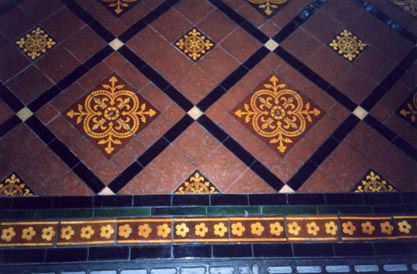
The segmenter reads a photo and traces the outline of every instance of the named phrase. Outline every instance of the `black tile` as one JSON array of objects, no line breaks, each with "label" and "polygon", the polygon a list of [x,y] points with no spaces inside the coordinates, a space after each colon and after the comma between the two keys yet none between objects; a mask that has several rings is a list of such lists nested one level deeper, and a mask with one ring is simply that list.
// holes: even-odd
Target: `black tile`
[{"label": "black tile", "polygon": [[171,256],[171,246],[167,245],[163,245],[165,246],[135,246],[131,248],[131,260],[143,259],[147,258],[151,259],[170,258]]},{"label": "black tile", "polygon": [[48,147],[71,169],[81,161],[59,140],[58,139],[54,139],[53,141],[48,144]]},{"label": "black tile", "polygon": [[139,70],[146,66],[146,63],[132,51],[127,47],[125,46],[123,46],[117,51],[131,63]]},{"label": "black tile", "polygon": [[83,262],[87,261],[88,249],[86,248],[58,248],[54,249],[47,249],[46,254],[46,262]]},{"label": "black tile", "polygon": [[92,68],[103,60],[107,57],[112,53],[115,51],[109,46],[106,46],[97,52],[84,63],[85,67],[92,69],[90,68]]},{"label": "black tile", "polygon": [[245,66],[241,65],[228,76],[220,85],[226,90],[228,90],[245,76],[248,72],[248,71]]},{"label": "black tile", "polygon": [[53,86],[33,101],[28,105],[28,108],[34,113],[51,100],[61,93],[62,90],[57,87],[58,86]]},{"label": "black tile", "polygon": [[330,257],[334,256],[332,244],[324,243],[301,243],[299,244],[293,244],[294,254],[294,256],[299,257]]},{"label": "black tile", "polygon": [[0,126],[0,137],[2,137],[19,124],[20,124],[21,120],[15,115],[14,115],[11,117],[2,124]]},{"label": "black tile", "polygon": [[[400,78],[405,72],[407,69],[402,67],[398,65],[396,68],[381,81],[380,85],[386,89],[384,90],[389,90]],[[382,98],[381,96],[380,98]]]},{"label": "black tile", "polygon": [[[300,72],[304,66],[304,64],[298,60],[298,59],[293,56],[282,47],[279,47],[274,50],[274,51],[277,55],[285,61],[295,69]],[[278,43],[280,41],[278,40],[274,37],[274,41],[275,39]]]},{"label": "black tile", "polygon": [[[413,47],[407,55],[403,58],[399,64],[399,66],[407,70],[410,68],[417,58],[417,48],[415,47]],[[414,36],[414,40],[417,40],[416,36],[415,38]]]},{"label": "black tile", "polygon": [[133,205],[134,206],[170,206],[171,204],[171,195],[137,195],[139,196],[134,196]]},{"label": "black tile", "polygon": [[216,195],[218,194],[214,195],[211,195],[211,206],[226,205],[240,205],[244,206],[248,205],[248,195],[230,194],[222,194]]},{"label": "black tile", "polygon": [[0,97],[13,111],[17,112],[22,109],[25,105],[10,91],[7,87],[0,82]]},{"label": "black tile", "polygon": [[220,98],[226,93],[226,90],[220,85],[214,89],[202,100],[197,104],[197,106],[201,111],[205,111]]},{"label": "black tile", "polygon": [[3,263],[17,263],[21,264],[26,263],[43,263],[45,258],[45,249],[9,249],[7,250],[3,250]]},{"label": "black tile", "polygon": [[180,1],[178,0],[172,0],[167,3],[165,2],[163,3],[147,15],[142,19],[148,24],[150,24],[170,9],[170,7]]},{"label": "black tile", "polygon": [[355,115],[351,114],[334,132],[332,136],[337,140],[340,142],[350,133],[359,122],[360,121]]},{"label": "black tile", "polygon": [[243,65],[248,71],[255,67],[258,63],[264,59],[270,52],[266,47],[263,46],[260,48],[246,60],[243,64]]},{"label": "black tile", "polygon": [[236,12],[236,11],[225,4],[221,5],[219,5],[218,8],[219,9],[234,22],[239,25],[243,24],[246,20],[246,19]]},{"label": "black tile", "polygon": [[374,244],[376,255],[408,255],[408,256],[417,254],[416,250],[411,242],[375,242]]},{"label": "black tile", "polygon": [[254,244],[253,247],[254,256],[257,257],[291,257],[293,256],[292,245],[290,244]]},{"label": "black tile", "polygon": [[392,141],[396,138],[396,134],[391,130],[376,119],[370,115],[367,115],[364,120],[365,122],[380,134],[382,135],[389,140]]},{"label": "black tile", "polygon": [[302,194],[298,193],[298,194],[287,194],[288,204],[293,205],[324,205],[325,203],[324,194]]},{"label": "black tile", "polygon": [[73,71],[57,83],[58,88],[59,88],[62,90],[66,89],[68,87],[75,82],[89,70],[83,65],[81,65],[78,67]]},{"label": "black tile", "polygon": [[167,89],[170,85],[167,80],[166,80],[156,71],[154,69],[147,65],[145,65],[145,66],[141,68],[141,72],[150,80],[160,89],[163,91],[163,90]]},{"label": "black tile", "polygon": [[373,247],[371,243],[335,243],[334,246],[335,256],[374,256],[374,251]]},{"label": "black tile", "polygon": [[279,43],[281,43],[293,33],[299,26],[295,19],[289,22],[274,36],[273,35],[273,39]]},{"label": "black tile", "polygon": [[213,245],[213,257],[227,258],[236,257],[252,257],[252,249],[251,245],[247,244],[238,244],[240,245],[232,244],[225,244],[221,245]]},{"label": "black tile", "polygon": [[227,138],[223,144],[227,148],[237,157],[248,166],[251,166],[256,160],[253,156],[238,143],[233,138],[229,137],[230,138]]},{"label": "black tile", "polygon": [[18,4],[16,2],[12,1],[7,1],[5,4],[0,7],[0,15],[2,15],[10,11],[15,8]]},{"label": "black tile", "polygon": [[212,256],[211,245],[207,245],[198,244],[194,245],[174,245],[173,248],[173,252],[174,258],[184,258],[191,257],[195,258],[197,257],[204,258],[208,258]]},{"label": "black tile", "polygon": [[286,205],[287,203],[287,195],[285,194],[250,194],[248,195],[249,199],[249,205]]},{"label": "black tile", "polygon": [[133,203],[133,196],[129,195],[112,195],[110,196],[95,196],[94,199],[94,207],[99,207],[97,208],[106,207],[132,207]]},{"label": "black tile", "polygon": [[253,171],[275,190],[278,191],[284,186],[284,183],[267,168],[261,163],[259,161],[255,161],[250,167],[252,171]]},{"label": "black tile", "polygon": [[9,197],[0,197],[0,209],[9,209],[11,207],[12,201],[13,198]]},{"label": "black tile", "polygon": [[24,122],[38,135],[38,137],[42,139],[45,144],[49,144],[50,142],[56,138],[54,134],[44,125],[42,123],[37,117],[33,115],[28,119]]},{"label": "black tile", "polygon": [[202,115],[197,121],[211,134],[220,142],[223,143],[228,137],[228,135],[217,125],[209,118],[205,115]]},{"label": "black tile", "polygon": [[358,205],[363,204],[363,200],[362,195],[361,193],[327,193],[323,195],[325,195],[326,203],[328,205]]},{"label": "black tile", "polygon": [[130,26],[130,28],[123,33],[117,38],[121,40],[121,41],[125,43],[142,30],[147,26],[147,24],[144,20],[140,20],[134,24]]},{"label": "black tile", "polygon": [[339,142],[335,139],[333,137],[329,137],[314,153],[311,157],[310,160],[316,164],[318,166],[330,155],[339,144]]},{"label": "black tile", "polygon": [[52,208],[53,198],[51,197],[15,197],[13,199],[11,208],[14,209],[47,209]]},{"label": "black tile", "polygon": [[170,142],[172,142],[183,132],[192,124],[194,120],[188,115],[185,115],[181,120],[176,123],[173,127],[164,134],[164,138],[168,140]]},{"label": "black tile", "polygon": [[167,147],[168,147],[169,143],[165,138],[161,138],[155,143],[145,152],[137,159],[137,162],[141,164],[144,168],[147,165],[155,158]]},{"label": "black tile", "polygon": [[193,105],[189,100],[173,87],[171,86],[170,86],[163,90],[163,92],[168,96],[175,102],[185,111],[187,112],[188,111],[193,107]]},{"label": "black tile", "polygon": [[335,91],[331,89],[330,88],[330,83],[328,82],[323,78],[308,67],[305,66],[301,68],[300,73],[308,79],[319,87],[327,92],[327,93],[332,94],[331,92]]},{"label": "black tile", "polygon": [[73,168],[73,172],[86,183],[88,187],[92,189],[95,193],[99,193],[105,186],[96,175],[89,170],[83,163],[79,163],[78,165]]},{"label": "black tile", "polygon": [[402,202],[404,203],[413,204],[417,204],[417,192],[403,192],[400,194],[402,198]]},{"label": "black tile", "polygon": [[398,148],[401,150],[411,158],[417,161],[417,150],[410,144],[400,137],[397,136],[394,140],[393,143]]},{"label": "black tile", "polygon": [[365,99],[361,104],[361,105],[364,109],[368,111],[373,108],[380,99],[384,96],[387,91],[383,86],[379,85],[365,98]]},{"label": "black tile", "polygon": [[293,176],[286,184],[294,190],[298,190],[302,185],[314,172],[317,168],[317,166],[311,161],[306,161]]},{"label": "black tile", "polygon": [[64,208],[91,208],[93,205],[93,197],[88,196],[72,196],[70,197],[64,196],[62,197],[54,197],[53,200],[53,208],[59,208],[57,209]]},{"label": "black tile", "polygon": [[264,44],[265,43],[269,40],[269,37],[248,21],[244,21],[241,25],[242,28],[260,42]]},{"label": "black tile", "polygon": [[130,252],[129,251],[129,247],[119,247],[113,246],[115,247],[90,247],[89,250],[88,259],[89,261],[108,260],[125,260],[129,259]]},{"label": "black tile", "polygon": [[396,205],[388,204],[386,205],[374,205],[373,208],[373,212],[376,214],[416,214],[417,212],[417,205],[415,204],[401,205]]},{"label": "black tile", "polygon": [[108,186],[114,193],[117,193],[121,189],[142,170],[142,168],[139,163],[135,162],[134,162],[128,167],[114,179],[112,181]]},{"label": "black tile", "polygon": [[370,204],[377,204],[375,205],[382,204],[397,204],[401,203],[401,198],[399,193],[397,192],[392,192],[390,193],[363,193],[364,203],[369,205]]},{"label": "black tile", "polygon": [[357,106],[352,100],[334,87],[335,86],[330,85],[325,89],[326,93],[342,105],[348,109],[348,110],[353,111]]},{"label": "black tile", "polygon": [[173,195],[172,198],[172,205],[176,206],[185,205],[209,205],[210,203],[210,196],[208,195],[200,195],[196,194],[196,195],[191,194],[183,195],[179,194],[177,195]]}]

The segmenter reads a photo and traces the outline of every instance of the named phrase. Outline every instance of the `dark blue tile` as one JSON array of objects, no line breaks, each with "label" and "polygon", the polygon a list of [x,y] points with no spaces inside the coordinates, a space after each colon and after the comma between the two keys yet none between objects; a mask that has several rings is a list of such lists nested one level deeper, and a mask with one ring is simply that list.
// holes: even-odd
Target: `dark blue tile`
[{"label": "dark blue tile", "polygon": [[104,48],[97,52],[84,63],[85,67],[90,68],[90,69],[102,61],[112,53],[115,51],[109,46],[105,46]]},{"label": "dark blue tile", "polygon": [[251,245],[247,244],[238,244],[240,245],[232,244],[224,244],[222,245],[213,245],[213,257],[218,258],[224,258],[245,257],[252,257],[252,249]]},{"label": "dark blue tile", "polygon": [[89,70],[83,65],[81,65],[73,71],[56,84],[62,90],[66,89],[68,87],[75,82]]},{"label": "dark blue tile", "polygon": [[247,195],[229,194],[221,194],[217,195],[211,195],[211,206],[228,205],[240,205],[244,206],[248,205],[248,197]]},{"label": "dark blue tile", "polygon": [[96,175],[92,172],[81,162],[76,166],[73,168],[73,172],[86,183],[88,187],[94,191],[95,193],[99,193],[105,186]]},{"label": "dark blue tile", "polygon": [[12,201],[13,198],[9,197],[0,197],[0,209],[9,209],[11,207]]},{"label": "dark blue tile", "polygon": [[406,255],[408,256],[417,254],[417,250],[416,250],[411,242],[376,242],[374,244],[376,255]]},{"label": "dark blue tile", "polygon": [[286,205],[287,203],[287,195],[285,194],[249,194],[249,205]]},{"label": "dark blue tile", "polygon": [[284,186],[284,183],[267,168],[261,163],[259,161],[255,161],[250,167],[252,171],[253,171],[275,190],[278,191]]},{"label": "dark blue tile", "polygon": [[337,140],[340,142],[350,133],[359,122],[360,121],[357,117],[352,114],[335,130],[335,131],[332,136]]},{"label": "dark blue tile", "polygon": [[255,67],[258,63],[264,59],[270,52],[268,49],[263,46],[260,48],[246,60],[243,64],[243,65],[248,71]]},{"label": "dark blue tile", "polygon": [[332,244],[324,243],[301,243],[299,244],[293,244],[294,254],[294,256],[299,257],[334,257]]},{"label": "dark blue tile", "polygon": [[109,196],[95,196],[94,199],[94,207],[98,208],[107,207],[132,207],[133,205],[133,196],[129,195],[113,195]]},{"label": "dark blue tile", "polygon": [[3,263],[7,264],[14,263],[22,264],[27,263],[43,263],[45,259],[45,249],[10,249],[6,250],[3,250]]},{"label": "dark blue tile", "polygon": [[171,204],[171,195],[137,195],[139,196],[134,196],[134,200],[133,204],[135,207],[140,206],[170,206]]},{"label": "dark blue tile", "polygon": [[238,143],[232,138],[230,137],[225,140],[223,144],[227,148],[236,156],[243,162],[248,166],[251,166],[256,160],[253,156]]},{"label": "dark blue tile", "polygon": [[293,33],[299,26],[295,20],[293,20],[289,22],[272,38],[279,43],[281,43]]},{"label": "dark blue tile", "polygon": [[15,115],[14,115],[11,117],[2,124],[0,126],[0,137],[2,137],[8,133],[11,130],[19,124],[20,124],[21,120]]},{"label": "dark blue tile", "polygon": [[122,46],[118,51],[119,53],[131,63],[139,70],[140,70],[146,66],[146,63],[132,51],[127,47],[126,46]]},{"label": "dark blue tile", "polygon": [[93,197],[81,196],[76,197],[72,196],[71,197],[65,196],[61,197],[54,197],[53,200],[53,208],[59,209],[64,208],[91,208],[93,205]]},{"label": "dark blue tile", "polygon": [[[277,55],[285,61],[295,69],[300,72],[304,66],[304,64],[284,49],[281,47],[279,47],[274,50],[274,51]],[[278,43],[280,41],[278,40],[274,37],[274,41],[275,39]]]},{"label": "dark blue tile", "polygon": [[56,139],[55,135],[44,125],[42,123],[36,116],[31,116],[30,118],[25,121],[25,122],[38,136],[38,137],[42,139],[45,144],[49,144],[52,140]]},{"label": "dark blue tile", "polygon": [[223,143],[228,137],[228,135],[217,125],[212,121],[205,115],[202,115],[197,121],[211,134],[220,142]]},{"label": "dark blue tile", "polygon": [[137,159],[138,163],[139,163],[144,167],[147,165],[154,159],[167,147],[168,147],[169,143],[165,138],[160,138],[157,142],[153,144],[150,148]]},{"label": "dark blue tile", "polygon": [[363,200],[362,195],[361,193],[327,193],[325,194],[326,204],[329,205],[358,205],[363,204]]},{"label": "dark blue tile", "polygon": [[417,161],[417,150],[410,144],[400,137],[397,136],[394,140],[393,143],[394,145],[406,154],[411,158]]},{"label": "dark blue tile", "polygon": [[213,6],[218,7],[221,5],[225,4],[224,3],[222,0],[209,0],[209,1]]},{"label": "dark blue tile", "polygon": [[59,140],[58,139],[54,139],[53,141],[48,144],[48,147],[71,169],[75,166],[80,163],[80,160]]},{"label": "dark blue tile", "polygon": [[401,193],[400,193],[402,200],[403,203],[410,204],[417,204],[417,192],[403,192]]},{"label": "dark blue tile", "polygon": [[0,97],[13,111],[17,112],[22,109],[25,105],[10,91],[7,87],[0,82]]},{"label": "dark blue tile", "polygon": [[270,38],[248,21],[244,21],[242,25],[241,23],[241,26],[244,30],[250,34],[256,39],[263,44],[267,42],[269,39]]},{"label": "dark blue tile", "polygon": [[300,73],[308,79],[319,87],[324,90],[330,95],[333,90],[329,88],[331,87],[331,86],[329,82],[328,82],[323,78],[311,69],[308,67],[305,66],[301,68]]},{"label": "dark blue tile", "polygon": [[302,194],[298,193],[300,194],[287,194],[288,204],[293,205],[324,205],[325,203],[324,194]]},{"label": "dark blue tile", "polygon": [[254,244],[253,247],[254,256],[257,257],[292,257],[293,253],[291,244]]},{"label": "dark blue tile", "polygon": [[116,193],[121,189],[143,169],[139,163],[135,162],[134,162],[128,167],[114,179],[112,181],[108,186],[114,193]]},{"label": "dark blue tile", "polygon": [[28,108],[34,113],[51,100],[61,93],[62,90],[57,87],[58,86],[53,86],[28,105]]},{"label": "dark blue tile", "polygon": [[188,115],[185,115],[182,119],[175,124],[168,132],[164,134],[164,138],[170,142],[172,142],[182,133],[192,124],[194,120]]},{"label": "dark blue tile", "polygon": [[372,109],[381,98],[386,94],[387,90],[383,86],[379,85],[371,92],[371,94],[367,96],[363,102],[361,104],[362,107],[368,111]]},{"label": "dark blue tile", "polygon": [[113,246],[115,247],[90,247],[89,249],[88,260],[91,261],[114,260],[125,260],[129,259],[130,253],[129,247],[119,247]]},{"label": "dark blue tile", "polygon": [[147,26],[147,24],[144,20],[140,20],[134,24],[130,26],[130,28],[123,33],[117,38],[121,40],[121,41],[125,43],[142,30]]},{"label": "dark blue tile", "polygon": [[417,204],[399,205],[389,204],[389,201],[387,204],[383,205],[374,205],[372,206],[374,214],[402,214],[400,215],[409,214],[417,214]]},{"label": "dark blue tile", "polygon": [[356,108],[357,105],[348,97],[334,87],[335,86],[329,85],[325,90],[328,95],[329,95],[338,102],[349,110],[352,111]]},{"label": "dark blue tile", "polygon": [[313,162],[309,161],[306,161],[293,176],[286,184],[294,190],[298,190],[302,185],[314,172],[317,168],[317,167]]},{"label": "dark blue tile", "polygon": [[57,248],[55,249],[47,249],[46,254],[46,262],[83,262],[87,261],[88,248]]},{"label": "dark blue tile", "polygon": [[335,139],[333,137],[329,137],[314,153],[311,157],[310,160],[316,164],[318,166],[330,155],[339,144],[339,142]]},{"label": "dark blue tile", "polygon": [[12,203],[11,208],[14,209],[47,209],[52,208],[53,198],[51,197],[14,197]]},{"label": "dark blue tile", "polygon": [[[416,60],[417,58],[417,48],[415,47],[413,47],[407,55],[403,58],[399,64],[399,66],[403,68],[404,70],[408,70]],[[415,37],[413,38],[416,40],[417,40]]]},{"label": "dark blue tile", "polygon": [[198,257],[203,258],[208,258],[212,257],[212,254],[211,245],[207,245],[197,244],[195,245],[175,245],[173,246],[173,250],[174,258],[185,258],[189,257],[198,258]]},{"label": "dark blue tile", "polygon": [[228,90],[245,76],[248,72],[248,70],[242,65],[241,65],[226,78],[220,85],[226,90]]},{"label": "dark blue tile", "polygon": [[166,80],[156,71],[154,69],[147,65],[145,65],[145,66],[141,68],[141,72],[150,80],[160,89],[163,91],[169,87],[170,85],[167,80]]},{"label": "dark blue tile", "polygon": [[185,111],[187,112],[188,111],[193,107],[193,104],[184,96],[177,90],[173,87],[172,86],[168,86],[167,88],[162,91],[175,102],[179,106]]},{"label": "dark blue tile", "polygon": [[220,98],[226,93],[226,90],[220,85],[213,90],[201,101],[197,104],[197,106],[200,110],[205,111]]},{"label": "dark blue tile", "polygon": [[335,256],[374,256],[374,251],[373,247],[371,243],[335,243],[334,246]]},{"label": "dark blue tile", "polygon": [[388,204],[397,204],[401,203],[401,197],[399,193],[397,192],[393,192],[389,193],[363,193],[364,203],[369,205]]},{"label": "dark blue tile", "polygon": [[383,124],[376,119],[370,115],[367,115],[364,120],[365,122],[380,134],[386,138],[390,141],[392,141],[396,138],[396,134],[391,130]]},{"label": "dark blue tile", "polygon": [[[408,69],[401,67],[403,66],[398,66],[383,79],[380,84],[386,90],[390,90],[393,85],[398,81],[405,72]],[[381,99],[382,97],[384,94],[383,93],[381,97],[381,95],[379,95]]]},{"label": "dark blue tile", "polygon": [[177,195],[173,195],[172,198],[172,205],[176,206],[185,205],[198,205],[202,206],[207,205],[207,207],[210,203],[210,196],[208,195],[195,195],[191,194],[183,195],[179,194]]},{"label": "dark blue tile", "polygon": [[171,258],[171,246],[169,245],[166,245],[162,246],[137,246],[131,247],[131,260],[146,259],[156,259],[167,258]]}]

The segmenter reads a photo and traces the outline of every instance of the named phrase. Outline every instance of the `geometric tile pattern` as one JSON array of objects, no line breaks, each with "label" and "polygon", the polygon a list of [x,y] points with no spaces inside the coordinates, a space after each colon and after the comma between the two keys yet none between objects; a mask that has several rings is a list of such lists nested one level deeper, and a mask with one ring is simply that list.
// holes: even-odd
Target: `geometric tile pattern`
[{"label": "geometric tile pattern", "polygon": [[399,191],[393,185],[388,182],[381,176],[374,171],[370,169],[367,173],[357,185],[353,188],[353,192],[394,192]]},{"label": "geometric tile pattern", "polygon": [[126,12],[127,11],[140,1],[136,0],[100,0],[100,1],[109,11],[113,13],[117,16],[119,16]]},{"label": "geometric tile pattern", "polygon": [[28,187],[16,173],[13,173],[7,177],[0,182],[0,196],[30,196],[34,195],[33,191]]},{"label": "geometric tile pattern", "polygon": [[16,43],[22,51],[28,55],[32,60],[34,60],[44,54],[47,50],[52,48],[56,43],[46,32],[39,27],[38,27],[33,30],[25,35],[25,36],[19,39]]},{"label": "geometric tile pattern", "polygon": [[180,243],[194,242],[219,243],[233,242],[237,243],[250,242],[259,243],[313,241],[330,242],[368,240],[372,241],[383,240],[417,239],[417,215],[403,216],[376,216],[372,215],[350,216],[325,215],[321,216],[288,216],[211,217],[177,218],[167,217],[119,219],[115,218],[99,220],[87,219],[79,220],[17,221],[19,222],[9,221],[0,223],[0,246],[58,246],[106,245]]},{"label": "geometric tile pattern", "polygon": [[174,43],[175,46],[189,58],[193,61],[196,62],[209,52],[209,51],[215,47],[215,43],[209,39],[206,35],[199,30],[194,27],[188,31],[181,37],[176,41]]},{"label": "geometric tile pattern", "polygon": [[173,192],[176,194],[201,194],[218,193],[219,191],[215,185],[213,184],[208,180],[197,170],[198,171],[195,171],[193,175],[192,175]]},{"label": "geometric tile pattern", "polygon": [[412,15],[412,16],[417,17],[417,1],[415,0],[391,0],[392,3],[399,6]]},{"label": "geometric tile pattern", "polygon": [[279,83],[279,77],[272,75],[257,87],[258,88],[233,110],[233,113],[236,118],[268,144],[283,157],[289,150],[312,126],[315,122],[316,123],[324,113],[316,105],[284,83]]},{"label": "geometric tile pattern", "polygon": [[340,55],[351,62],[365,49],[367,45],[361,40],[351,32],[345,29],[337,35],[328,45],[333,49]]},{"label": "geometric tile pattern", "polygon": [[275,15],[279,10],[287,4],[288,0],[248,0],[248,3],[262,14],[267,17],[271,17]]},{"label": "geometric tile pattern", "polygon": [[397,111],[397,115],[398,114],[409,123],[414,126],[417,127],[417,92],[414,92],[400,107]]},{"label": "geometric tile pattern", "polygon": [[82,133],[86,134],[95,145],[109,158],[113,155],[134,136],[157,117],[158,111],[147,101],[136,93],[117,75],[113,74],[107,78],[87,95],[80,99],[65,112],[67,117]]}]

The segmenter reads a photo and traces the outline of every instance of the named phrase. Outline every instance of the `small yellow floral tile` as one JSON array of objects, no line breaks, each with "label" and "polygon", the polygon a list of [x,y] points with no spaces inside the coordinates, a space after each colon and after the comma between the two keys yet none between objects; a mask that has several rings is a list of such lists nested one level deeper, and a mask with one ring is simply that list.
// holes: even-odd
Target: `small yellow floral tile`
[{"label": "small yellow floral tile", "polygon": [[37,222],[5,222],[1,223],[0,228],[0,246],[50,246],[54,245],[56,238],[58,227],[58,221],[41,221]]},{"label": "small yellow floral tile", "polygon": [[173,233],[174,243],[193,242],[227,242],[229,239],[229,227],[227,218],[184,218],[180,219],[174,219]]},{"label": "small yellow floral tile", "polygon": [[372,216],[354,216],[350,217],[344,216],[340,218],[340,223],[342,235],[342,240],[346,241],[355,240],[369,240],[392,239],[397,239],[396,231],[391,217],[387,216],[374,217]]},{"label": "small yellow floral tile", "polygon": [[286,217],[286,225],[288,240],[291,241],[335,241],[339,239],[338,216],[330,216],[316,217],[311,216],[307,217]]},{"label": "small yellow floral tile", "polygon": [[230,220],[230,226],[231,232],[230,236],[232,242],[282,242],[287,240],[285,233],[284,217],[231,217]]},{"label": "small yellow floral tile", "polygon": [[154,243],[172,243],[172,218],[140,218],[138,219],[122,219],[118,220],[117,237],[117,242],[120,244],[133,244],[138,243],[142,244],[147,243],[151,244]]},{"label": "small yellow floral tile", "polygon": [[116,220],[112,219],[108,220],[86,220],[64,221],[61,222],[58,234],[58,245],[97,245],[114,244],[116,237]]},{"label": "small yellow floral tile", "polygon": [[397,232],[398,238],[405,239],[413,238],[417,238],[417,216],[394,216],[394,221]]}]

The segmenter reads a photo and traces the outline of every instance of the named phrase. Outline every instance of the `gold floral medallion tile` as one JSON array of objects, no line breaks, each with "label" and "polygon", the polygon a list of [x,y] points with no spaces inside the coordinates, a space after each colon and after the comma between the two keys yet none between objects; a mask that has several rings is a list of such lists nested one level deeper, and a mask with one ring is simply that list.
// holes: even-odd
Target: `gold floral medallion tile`
[{"label": "gold floral medallion tile", "polygon": [[100,0],[100,1],[109,11],[113,13],[117,16],[120,16],[131,8],[136,4],[137,4],[139,0]]},{"label": "gold floral medallion tile", "polygon": [[340,55],[351,62],[353,62],[356,57],[365,49],[367,45],[350,31],[345,29],[335,37],[328,45]]},{"label": "gold floral medallion tile", "polygon": [[345,217],[340,217],[340,224],[341,228],[342,240],[350,240],[354,241],[359,240],[368,240],[391,239],[396,239],[397,237],[396,230],[394,226],[394,222],[390,216],[380,216],[376,217],[370,216],[347,216]]},{"label": "gold floral medallion tile", "polygon": [[310,216],[308,217],[287,217],[286,221],[288,240],[291,241],[336,241],[339,236],[338,220],[337,216],[326,216],[314,217]]},{"label": "gold floral medallion tile", "polygon": [[271,17],[273,16],[283,7],[290,1],[288,0],[248,0],[248,3],[252,6],[262,14],[267,17]]},{"label": "gold floral medallion tile", "polygon": [[282,156],[284,156],[289,150],[321,117],[324,113],[313,102],[300,94],[286,84],[281,82],[277,76],[271,75],[268,79],[261,83],[259,87],[232,111],[234,116],[247,127]]},{"label": "gold floral medallion tile", "polygon": [[417,17],[417,0],[391,0],[392,3],[400,7],[404,10],[412,15],[412,16]]},{"label": "gold floral medallion tile", "polygon": [[197,170],[183,183],[174,191],[174,194],[201,194],[218,193],[220,192],[214,184],[213,184],[207,179]]},{"label": "gold floral medallion tile", "polygon": [[368,172],[360,182],[355,186],[353,191],[356,192],[393,192],[397,191],[397,189],[380,175],[375,172],[376,171],[370,170]]},{"label": "gold floral medallion tile", "polygon": [[16,173],[13,173],[7,177],[0,182],[0,196],[31,196],[35,194],[33,192],[23,181]]},{"label": "gold floral medallion tile", "polygon": [[397,111],[398,114],[409,123],[416,127],[417,127],[417,91],[416,91],[403,103]]},{"label": "gold floral medallion tile", "polygon": [[39,57],[45,53],[54,46],[57,45],[53,38],[50,37],[44,30],[39,27],[35,28],[35,29],[28,33],[23,37],[19,39],[16,43],[21,50],[33,60],[37,59]]},{"label": "gold floral medallion tile", "polygon": [[89,93],[74,104],[65,112],[66,117],[84,134],[109,158],[114,154],[133,137],[156,118],[159,113],[152,105],[139,95],[126,83],[117,75],[113,74],[106,79]]},{"label": "gold floral medallion tile", "polygon": [[54,245],[58,228],[58,221],[41,221],[37,222],[31,221],[26,222],[2,222],[0,226],[0,246],[50,246]]},{"label": "gold floral medallion tile", "polygon": [[215,47],[215,43],[209,39],[206,35],[196,28],[194,27],[188,31],[181,37],[176,41],[174,43],[175,46],[189,58],[193,61],[196,62],[209,52],[209,51]]}]

